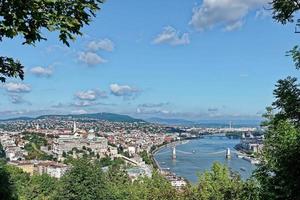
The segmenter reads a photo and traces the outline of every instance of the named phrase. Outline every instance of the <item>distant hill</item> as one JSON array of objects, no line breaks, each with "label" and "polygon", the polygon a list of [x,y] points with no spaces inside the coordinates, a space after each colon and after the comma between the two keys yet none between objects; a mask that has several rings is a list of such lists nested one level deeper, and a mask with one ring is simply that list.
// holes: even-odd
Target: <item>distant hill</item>
[{"label": "distant hill", "polygon": [[4,121],[2,122],[7,121],[30,121],[35,119],[36,118],[28,117],[19,117],[17,118],[13,118],[0,120],[0,121]]},{"label": "distant hill", "polygon": [[84,120],[88,119],[89,120],[104,120],[114,122],[126,122],[130,123],[137,122],[146,122],[143,120],[134,118],[127,115],[116,114],[112,113],[95,113],[93,114],[79,114],[59,115],[43,115],[35,118],[25,117],[16,118],[12,119],[0,120],[1,121],[11,121],[24,120],[29,121],[27,120],[44,119],[48,119],[46,118],[53,119],[75,119],[80,120],[80,119]]}]

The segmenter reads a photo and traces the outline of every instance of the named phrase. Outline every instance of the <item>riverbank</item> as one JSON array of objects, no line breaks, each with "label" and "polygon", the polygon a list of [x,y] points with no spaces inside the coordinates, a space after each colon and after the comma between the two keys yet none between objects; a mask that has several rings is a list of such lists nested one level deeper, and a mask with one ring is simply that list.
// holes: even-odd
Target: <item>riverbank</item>
[{"label": "riverbank", "polygon": [[155,164],[154,168],[159,169],[161,169],[159,164],[155,158],[156,157],[154,157],[157,152],[164,148],[180,144],[185,144],[189,142],[189,139],[183,139],[185,140],[181,140],[170,142],[171,143],[162,144],[158,146],[153,150],[149,152],[151,158]]},{"label": "riverbank", "polygon": [[188,143],[188,140],[182,140],[180,141],[176,141],[165,144],[163,144],[154,149],[151,153],[150,151],[150,156],[152,160],[154,166],[153,166],[154,168],[159,170],[160,174],[162,174],[171,184],[171,185],[177,189],[180,189],[188,184],[189,182],[186,178],[182,177],[179,176],[174,173],[173,173],[167,169],[163,169],[159,164],[159,163],[155,158],[155,154],[162,149],[165,148],[176,145],[181,144],[184,142]]},{"label": "riverbank", "polygon": [[243,147],[242,149],[240,145],[241,144],[237,144],[234,148],[238,153],[239,151],[238,157],[247,161],[251,163],[251,164],[258,165],[262,162],[258,159],[259,158],[253,156],[252,153],[248,152],[249,151],[244,151]]},{"label": "riverbank", "polygon": [[[213,135],[205,136],[200,139],[196,140],[189,140],[189,143],[186,145],[181,145],[176,148],[176,160],[172,159],[171,153],[171,149],[172,145],[169,144],[169,148],[166,144],[154,152],[154,157],[155,161],[160,168],[169,170],[170,171],[178,176],[185,177],[189,183],[193,184],[198,182],[198,175],[201,174],[207,170],[210,170],[214,162],[218,162],[223,164],[227,166],[233,172],[239,173],[244,180],[250,177],[252,173],[252,171],[256,169],[256,166],[252,164],[248,161],[237,156],[238,152],[234,150],[234,146],[240,142],[240,139],[229,138],[223,134]],[[231,157],[231,159],[226,159],[226,149],[230,148],[232,153],[235,153]]]}]

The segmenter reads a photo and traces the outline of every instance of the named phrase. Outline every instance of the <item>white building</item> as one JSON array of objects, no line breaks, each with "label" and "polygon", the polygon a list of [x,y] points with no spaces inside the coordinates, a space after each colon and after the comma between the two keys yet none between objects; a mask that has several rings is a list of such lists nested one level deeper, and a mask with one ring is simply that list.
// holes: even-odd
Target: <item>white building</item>
[{"label": "white building", "polygon": [[41,162],[36,165],[37,171],[40,175],[44,173],[48,174],[49,176],[57,178],[61,178],[67,171],[70,168],[67,165],[60,163],[49,161],[51,162],[46,161],[45,162]]},{"label": "white building", "polygon": [[52,147],[52,149],[53,153],[57,155],[60,159],[63,153],[64,152],[69,152],[76,148],[80,150],[84,147],[87,149],[91,149],[93,152],[102,156],[107,152],[108,148],[108,142],[106,138],[102,137],[96,137],[93,133],[89,134],[87,138],[82,137],[79,135],[74,135],[67,137],[60,137],[54,140]]}]

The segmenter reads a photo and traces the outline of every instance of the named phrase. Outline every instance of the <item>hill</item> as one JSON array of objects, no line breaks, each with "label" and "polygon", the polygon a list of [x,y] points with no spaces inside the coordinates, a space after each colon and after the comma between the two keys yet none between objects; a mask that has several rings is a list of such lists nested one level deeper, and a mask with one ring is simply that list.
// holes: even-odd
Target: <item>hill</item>
[{"label": "hill", "polygon": [[66,119],[73,120],[71,119],[82,120],[104,120],[114,122],[126,122],[130,123],[137,122],[146,122],[143,120],[134,118],[127,115],[116,114],[112,113],[94,113],[92,114],[79,114],[59,115],[44,115],[34,118],[26,117],[22,117],[10,119],[0,120],[1,121],[12,121],[25,120],[27,121],[39,119]]}]

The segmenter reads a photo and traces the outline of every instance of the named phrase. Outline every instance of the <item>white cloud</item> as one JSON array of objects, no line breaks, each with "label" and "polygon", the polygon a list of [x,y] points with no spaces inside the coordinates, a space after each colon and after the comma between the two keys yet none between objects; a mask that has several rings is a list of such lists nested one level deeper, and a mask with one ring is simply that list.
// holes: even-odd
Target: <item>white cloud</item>
[{"label": "white cloud", "polygon": [[158,114],[167,115],[172,113],[171,111],[163,109],[147,109],[138,107],[136,110],[136,113],[139,114],[149,115],[150,114]]},{"label": "white cloud", "polygon": [[127,97],[133,97],[137,95],[140,91],[139,89],[135,88],[132,87],[127,85],[111,84],[110,86],[110,90],[113,95],[117,96],[121,96],[127,98],[125,97],[129,98]]},{"label": "white cloud", "polygon": [[103,91],[97,90],[89,90],[85,91],[80,91],[75,94],[75,97],[80,100],[93,101],[98,99],[99,98],[107,98],[107,93]]},{"label": "white cloud", "polygon": [[78,102],[74,102],[72,105],[71,103],[71,106],[80,107],[86,107],[99,105],[99,103],[90,101],[82,101]]},{"label": "white cloud", "polygon": [[32,68],[31,67],[30,72],[33,74],[39,77],[49,77],[53,74],[53,70],[51,67],[47,67],[49,68],[39,66],[37,67]]},{"label": "white cloud", "polygon": [[71,111],[71,114],[85,114],[89,113],[85,110],[81,109],[79,110],[77,110]]},{"label": "white cloud", "polygon": [[30,85],[21,83],[9,82],[10,83],[5,83],[3,86],[3,87],[7,92],[18,93],[27,93],[31,91],[31,87]]},{"label": "white cloud", "polygon": [[271,17],[272,11],[268,10],[264,8],[261,9],[257,11],[256,10],[255,18],[258,19],[263,19],[269,17]]},{"label": "white cloud", "polygon": [[96,92],[92,90],[87,90],[89,91],[81,91],[76,93],[75,95],[78,99],[83,100],[87,100],[92,101],[97,99],[97,94]]},{"label": "white cloud", "polygon": [[92,52],[80,52],[78,58],[80,61],[86,64],[91,66],[104,63],[108,61],[104,59],[97,54]]},{"label": "white cloud", "polygon": [[163,32],[158,35],[157,36],[153,41],[154,44],[160,44],[164,43],[172,45],[186,45],[190,43],[189,35],[188,33],[184,33],[180,35],[180,33],[174,28],[170,26],[167,26],[166,28],[165,26]]},{"label": "white cloud", "polygon": [[232,24],[230,24],[225,27],[224,28],[223,30],[228,32],[233,31],[239,29],[243,26],[244,22],[242,21],[238,21]]},{"label": "white cloud", "polygon": [[259,9],[268,3],[269,0],[203,0],[202,5],[198,6],[193,9],[193,15],[190,23],[196,30],[201,31],[212,28],[216,26],[221,26],[223,29],[228,31],[233,30],[242,26],[242,22],[244,18],[250,11]]},{"label": "white cloud", "polygon": [[87,45],[89,46],[87,46],[90,51],[94,51],[94,52],[99,50],[102,49],[100,50],[110,51],[110,52],[114,50],[114,43],[110,40],[106,38],[107,39],[103,39],[98,41],[92,41]]}]

